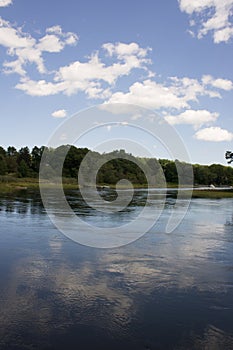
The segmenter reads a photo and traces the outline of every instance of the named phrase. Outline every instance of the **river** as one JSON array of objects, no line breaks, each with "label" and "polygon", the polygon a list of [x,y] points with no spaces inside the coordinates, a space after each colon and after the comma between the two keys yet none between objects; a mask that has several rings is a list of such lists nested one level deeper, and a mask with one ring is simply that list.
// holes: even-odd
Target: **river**
[{"label": "river", "polygon": [[[145,350],[196,349],[233,349],[233,199],[192,199],[186,215],[174,232],[168,233],[163,230],[164,224],[174,204],[174,197],[171,190],[168,194],[165,205],[157,224],[138,240],[128,245],[112,249],[100,249],[84,246],[74,242],[62,234],[52,223],[42,205],[38,192],[23,191],[16,194],[0,196],[0,350],[14,350],[109,349]],[[66,194],[73,209],[84,218],[97,224],[104,222],[105,228],[113,220],[106,214],[101,218],[87,206],[80,204],[80,195],[78,191],[70,191]],[[115,216],[114,223],[130,220],[142,205],[146,195],[144,190],[136,190],[134,201],[129,210]],[[178,211],[182,209],[185,199],[178,206]]]}]

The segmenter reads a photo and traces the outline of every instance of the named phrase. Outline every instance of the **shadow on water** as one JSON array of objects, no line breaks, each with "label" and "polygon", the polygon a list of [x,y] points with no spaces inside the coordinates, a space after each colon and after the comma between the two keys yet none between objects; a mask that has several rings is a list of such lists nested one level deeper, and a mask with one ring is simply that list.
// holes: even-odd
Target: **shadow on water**
[{"label": "shadow on water", "polygon": [[[214,349],[233,349],[233,227],[232,223],[233,203],[231,199],[218,200],[202,199],[192,200],[190,208],[184,220],[172,234],[166,234],[163,229],[169,213],[175,202],[173,194],[167,196],[165,208],[157,224],[141,239],[128,246],[109,250],[94,249],[76,244],[64,236],[53,226],[45,212],[37,192],[0,197],[0,279],[0,350],[57,349],[142,349],[180,349]],[[67,199],[75,212],[83,217],[99,220],[93,210],[85,205],[77,191],[69,191],[67,195]],[[116,215],[115,224],[133,218],[138,209],[146,201],[146,192],[138,190],[126,211]],[[112,199],[115,193],[104,193],[105,198]],[[106,214],[105,221],[112,221],[112,217]],[[176,207],[177,211],[182,210],[182,203]],[[160,201],[159,197],[154,201],[154,205]]]}]

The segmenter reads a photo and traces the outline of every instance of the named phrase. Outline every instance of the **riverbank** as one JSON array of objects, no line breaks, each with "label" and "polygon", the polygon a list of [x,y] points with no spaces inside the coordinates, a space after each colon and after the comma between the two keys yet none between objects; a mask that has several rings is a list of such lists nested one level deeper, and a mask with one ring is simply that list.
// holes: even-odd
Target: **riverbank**
[{"label": "riverbank", "polygon": [[[25,191],[29,190],[31,191],[35,190],[39,190],[39,179],[37,178],[15,178],[11,179],[7,178],[4,178],[0,183],[0,194],[3,193],[11,193],[19,191]],[[65,179],[63,182],[63,187],[65,190],[72,189],[77,189],[78,187],[77,181],[75,179],[71,179],[69,180]],[[58,185],[59,184],[47,182],[46,180],[42,182],[44,188],[54,188],[58,186]]]},{"label": "riverbank", "polygon": [[208,189],[202,190],[194,189],[192,194],[192,198],[211,198],[215,199],[228,198],[233,198],[233,189],[228,189],[224,190],[218,189]]},{"label": "riverbank", "polygon": [[[11,193],[22,191],[28,191],[39,190],[39,180],[36,178],[19,178],[9,179],[6,178],[0,182],[0,194]],[[207,188],[196,188],[191,191],[187,189],[183,189],[182,193],[182,197],[190,197],[191,194],[193,198],[211,198],[215,199],[226,198],[233,198],[233,188],[211,188],[205,187]],[[73,190],[78,189],[78,184],[76,179],[69,179],[65,178],[63,182],[63,186],[64,190]],[[59,184],[47,182],[46,180],[42,183],[44,188],[56,188]],[[108,188],[113,189],[116,187],[113,185],[108,185],[100,184],[98,188]],[[138,189],[147,187],[145,185],[135,184],[134,188]],[[176,189],[177,185],[175,184],[167,184],[168,188]],[[124,186],[122,189],[126,189]]]}]

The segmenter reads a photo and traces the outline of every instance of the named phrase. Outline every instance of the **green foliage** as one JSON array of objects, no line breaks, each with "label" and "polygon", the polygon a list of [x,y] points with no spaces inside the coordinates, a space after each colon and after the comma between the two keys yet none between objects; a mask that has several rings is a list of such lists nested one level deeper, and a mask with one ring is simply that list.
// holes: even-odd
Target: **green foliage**
[{"label": "green foliage", "polygon": [[111,184],[115,184],[122,179],[126,179],[136,184],[146,184],[147,182],[146,178],[143,172],[138,165],[133,162],[133,161],[126,159],[114,159],[105,163],[101,168],[98,174],[97,178],[97,182],[100,183]]},{"label": "green foliage", "polygon": [[28,147],[24,147],[20,149],[18,153],[17,160],[18,164],[20,164],[23,160],[29,168],[30,166],[31,168],[31,156],[30,151]]},{"label": "green foliage", "polygon": [[77,148],[73,146],[71,146],[64,161],[63,174],[65,177],[69,177],[76,178],[78,175],[78,170],[80,165],[82,161],[85,156],[89,151],[87,148]]},{"label": "green foliage", "polygon": [[[189,178],[191,167],[193,170],[195,185],[206,185],[225,186],[223,185],[233,186],[233,168],[229,166],[225,166],[218,164],[213,164],[209,166],[196,164],[192,165],[177,160],[173,161],[165,159],[139,158],[126,153],[124,150],[118,150],[108,153],[102,155],[97,152],[90,151],[86,148],[78,148],[68,145],[63,145],[54,149],[49,149],[43,146],[41,147],[34,146],[30,153],[29,147],[22,147],[18,152],[14,146],[9,146],[6,151],[3,147],[0,147],[0,176],[17,176],[21,178],[39,176],[41,158],[43,153],[45,161],[44,173],[41,175],[45,178],[57,177],[61,162],[64,160],[62,175],[68,179],[77,179],[80,165],[85,156],[88,154],[88,160],[85,171],[89,174],[93,173],[94,166],[104,162],[97,175],[97,182],[100,184],[114,184],[123,179],[127,179],[135,184],[142,185],[147,185],[146,173],[151,184],[155,186],[164,186],[166,177],[167,183],[176,184],[182,179],[182,185],[193,185],[192,178]],[[181,179],[178,179],[178,173],[181,174]]]},{"label": "green foliage", "polygon": [[5,175],[7,172],[7,166],[6,161],[3,155],[0,153],[0,175]]},{"label": "green foliage", "polygon": [[165,177],[167,182],[172,183],[178,183],[178,176],[175,162],[171,161],[167,161],[164,166],[163,169]]},{"label": "green foliage", "polygon": [[18,171],[18,165],[17,160],[15,156],[7,156],[5,160],[6,160],[7,168],[7,172],[10,174],[16,174]]},{"label": "green foliage", "polygon": [[11,146],[10,145],[7,149],[7,154],[9,157],[16,156],[17,156],[18,153],[15,147]]},{"label": "green foliage", "polygon": [[31,167],[34,172],[38,173],[39,171],[40,163],[43,152],[45,148],[44,146],[40,147],[40,148],[36,146],[32,149],[31,154]]},{"label": "green foliage", "polygon": [[223,166],[219,164],[213,164],[209,166],[195,164],[193,167],[194,173],[195,184],[198,185],[210,185],[212,184],[216,186],[222,186],[233,185],[233,171],[232,167],[227,166]]},{"label": "green foliage", "polygon": [[5,158],[6,154],[6,152],[3,147],[0,146],[0,158],[1,156]]},{"label": "green foliage", "polygon": [[28,177],[30,172],[30,168],[29,167],[25,161],[25,160],[22,159],[19,164],[18,169],[18,173],[19,177]]}]

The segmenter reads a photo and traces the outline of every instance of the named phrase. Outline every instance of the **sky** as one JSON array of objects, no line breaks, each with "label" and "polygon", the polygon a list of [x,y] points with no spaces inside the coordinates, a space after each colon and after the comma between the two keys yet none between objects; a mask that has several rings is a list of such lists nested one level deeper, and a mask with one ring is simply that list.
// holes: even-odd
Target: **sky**
[{"label": "sky", "polygon": [[[138,105],[148,109],[160,116],[179,133],[189,154],[191,163],[207,164],[218,163],[227,164],[224,155],[227,150],[233,150],[233,23],[233,0],[164,0],[130,1],[88,0],[82,1],[72,0],[60,1],[0,0],[0,145],[6,148],[10,145],[17,147],[46,145],[51,135],[74,114],[93,106],[112,103],[120,103]],[[94,134],[83,139],[81,146],[94,147],[98,137]],[[155,156],[160,159],[164,155],[155,147]],[[143,140],[145,136],[137,134]]]}]

